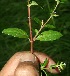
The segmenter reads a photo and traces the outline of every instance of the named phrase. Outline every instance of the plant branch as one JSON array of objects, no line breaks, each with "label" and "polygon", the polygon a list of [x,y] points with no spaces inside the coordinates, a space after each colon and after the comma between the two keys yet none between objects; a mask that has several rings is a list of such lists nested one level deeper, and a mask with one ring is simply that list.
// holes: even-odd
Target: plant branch
[{"label": "plant branch", "polygon": [[[33,53],[33,42],[32,31],[31,19],[30,14],[30,8],[28,5],[28,16],[29,23],[30,35],[30,41],[31,49],[31,53]],[[28,4],[29,5],[29,1],[31,0],[28,0]]]},{"label": "plant branch", "polygon": [[[50,13],[51,12],[50,5],[48,0],[46,0],[49,12]],[[52,17],[52,20],[54,26],[55,24],[54,17]]]},{"label": "plant branch", "polygon": [[54,13],[56,9],[59,4],[59,3],[58,1],[55,7],[47,21],[42,25],[41,26],[41,27],[38,31],[36,35],[34,36],[33,41],[37,40],[36,39],[36,38],[41,31],[44,27],[50,20],[53,16],[52,14]]}]

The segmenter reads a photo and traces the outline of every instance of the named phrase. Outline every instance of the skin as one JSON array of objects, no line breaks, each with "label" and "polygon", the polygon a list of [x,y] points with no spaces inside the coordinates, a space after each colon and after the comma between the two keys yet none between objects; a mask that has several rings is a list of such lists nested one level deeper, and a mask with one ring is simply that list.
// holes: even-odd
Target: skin
[{"label": "skin", "polygon": [[[2,69],[0,73],[0,76],[39,76],[39,62],[42,63],[44,62],[47,57],[49,61],[47,67],[46,65],[47,71],[48,71],[52,73],[56,73],[55,74],[59,72],[57,69],[50,70],[50,68],[49,70],[50,65],[55,64],[55,63],[50,57],[43,53],[39,52],[34,52],[32,55],[29,51],[26,51],[22,52],[18,52],[13,55],[7,62]],[[21,74],[23,75],[20,75]]]},{"label": "skin", "polygon": [[15,71],[14,76],[39,76],[39,73],[37,69],[36,70],[36,65],[35,67],[31,61],[29,62],[30,61],[26,62],[21,62],[17,67]]}]

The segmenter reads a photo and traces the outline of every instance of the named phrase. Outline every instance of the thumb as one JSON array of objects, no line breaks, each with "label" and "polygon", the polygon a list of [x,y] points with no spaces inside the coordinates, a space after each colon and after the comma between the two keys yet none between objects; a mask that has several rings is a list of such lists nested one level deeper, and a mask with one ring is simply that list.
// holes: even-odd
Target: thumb
[{"label": "thumb", "polygon": [[33,62],[29,61],[24,61],[26,62],[20,62],[15,71],[14,76],[39,76],[39,72],[37,68],[36,67]]}]

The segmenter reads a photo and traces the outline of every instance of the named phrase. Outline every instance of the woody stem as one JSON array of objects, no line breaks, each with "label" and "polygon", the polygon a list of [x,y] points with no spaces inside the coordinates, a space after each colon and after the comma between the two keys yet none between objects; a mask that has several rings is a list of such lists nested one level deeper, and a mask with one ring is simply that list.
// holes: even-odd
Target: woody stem
[{"label": "woody stem", "polygon": [[[31,19],[30,14],[30,6],[29,6],[28,7],[28,19],[29,23],[30,35],[30,43],[31,49],[31,53],[33,53],[33,42],[32,31]],[[29,4],[29,1],[31,0],[28,0],[28,6]]]}]

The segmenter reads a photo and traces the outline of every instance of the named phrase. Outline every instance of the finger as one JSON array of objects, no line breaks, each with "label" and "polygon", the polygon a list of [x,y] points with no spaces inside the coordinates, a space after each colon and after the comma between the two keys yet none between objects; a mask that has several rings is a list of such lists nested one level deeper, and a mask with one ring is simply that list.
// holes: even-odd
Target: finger
[{"label": "finger", "polygon": [[13,76],[15,69],[19,63],[20,57],[20,53],[19,52],[15,54],[14,54],[4,66],[1,71],[0,74],[0,76],[11,76],[9,75]]},{"label": "finger", "polygon": [[18,52],[12,56],[9,60],[5,65],[1,71],[0,76],[8,76],[12,75],[10,76],[14,75],[14,72],[16,68],[20,62],[29,61],[36,62],[38,65],[38,60],[36,56],[32,54],[28,51],[23,51],[25,52]]},{"label": "finger", "polygon": [[19,64],[16,69],[14,75],[15,76],[39,76],[39,71],[37,67],[36,69],[37,65],[36,67],[33,62],[29,61],[27,61],[23,62],[19,63]]},{"label": "finger", "polygon": [[43,53],[39,52],[34,52],[34,53],[38,58],[41,63],[43,63],[47,57],[48,61],[48,65],[46,66],[46,70],[52,73],[59,73],[59,70],[57,69],[52,69],[51,71],[50,66],[56,64],[50,57]]}]

